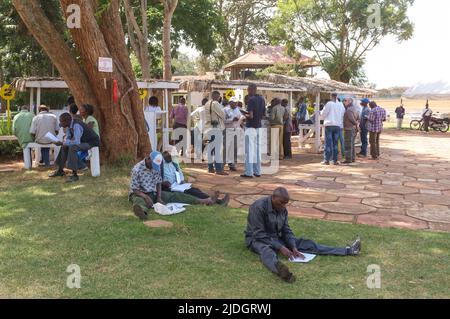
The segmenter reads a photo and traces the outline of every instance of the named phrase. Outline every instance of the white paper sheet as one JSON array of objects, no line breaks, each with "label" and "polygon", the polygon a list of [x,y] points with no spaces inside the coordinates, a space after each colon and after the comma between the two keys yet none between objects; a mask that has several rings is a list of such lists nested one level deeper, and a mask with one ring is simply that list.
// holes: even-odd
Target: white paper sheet
[{"label": "white paper sheet", "polygon": [[45,136],[48,139],[53,142],[60,142],[60,140],[53,134],[49,132],[47,132]]},{"label": "white paper sheet", "polygon": [[182,184],[180,183],[184,181],[183,175],[178,172],[175,172],[177,184]]},{"label": "white paper sheet", "polygon": [[192,184],[188,183],[180,184],[175,183],[171,185],[171,191],[174,192],[179,192],[184,193],[184,192],[192,187]]},{"label": "white paper sheet", "polygon": [[316,256],[317,255],[305,253],[301,253],[305,256],[305,259],[296,258],[292,259],[290,259],[290,262],[297,263],[307,263],[313,260]]},{"label": "white paper sheet", "polygon": [[166,205],[160,204],[161,203],[157,203],[153,205],[153,207],[156,213],[167,216],[168,215],[172,215],[180,213],[186,211],[185,206],[188,206],[188,204],[176,203],[170,203]]}]

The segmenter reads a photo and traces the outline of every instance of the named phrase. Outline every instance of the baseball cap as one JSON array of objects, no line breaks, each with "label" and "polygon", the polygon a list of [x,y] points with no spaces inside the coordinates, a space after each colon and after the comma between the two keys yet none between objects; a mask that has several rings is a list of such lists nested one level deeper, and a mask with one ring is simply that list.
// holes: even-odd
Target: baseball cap
[{"label": "baseball cap", "polygon": [[370,99],[366,98],[365,98],[361,100],[361,103],[368,103],[366,104],[370,103]]}]

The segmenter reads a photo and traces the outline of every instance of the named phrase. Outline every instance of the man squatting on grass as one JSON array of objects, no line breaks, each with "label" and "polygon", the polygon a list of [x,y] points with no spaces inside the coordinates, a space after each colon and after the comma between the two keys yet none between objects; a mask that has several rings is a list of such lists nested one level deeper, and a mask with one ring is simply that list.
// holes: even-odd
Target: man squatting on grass
[{"label": "man squatting on grass", "polygon": [[218,198],[213,198],[201,199],[188,194],[178,192],[162,191],[162,173],[163,157],[160,152],[153,151],[149,156],[134,166],[131,173],[131,180],[129,192],[129,199],[133,204],[133,210],[136,216],[142,220],[148,219],[148,212],[153,208],[153,204],[157,202],[162,204],[171,203],[201,204],[208,205],[213,205],[218,203]]},{"label": "man squatting on grass", "polygon": [[248,224],[245,233],[245,240],[248,248],[259,255],[262,262],[267,268],[287,282],[292,283],[295,281],[295,276],[289,271],[288,267],[278,260],[277,253],[279,252],[288,259],[294,257],[304,258],[301,252],[319,255],[354,256],[359,255],[361,248],[361,241],[359,237],[355,240],[351,246],[343,247],[330,247],[321,245],[311,240],[300,238],[296,238],[289,226],[288,221],[288,213],[286,206],[289,202],[289,196],[288,191],[284,188],[277,188],[274,192],[272,196],[265,197],[258,200],[249,207]]}]

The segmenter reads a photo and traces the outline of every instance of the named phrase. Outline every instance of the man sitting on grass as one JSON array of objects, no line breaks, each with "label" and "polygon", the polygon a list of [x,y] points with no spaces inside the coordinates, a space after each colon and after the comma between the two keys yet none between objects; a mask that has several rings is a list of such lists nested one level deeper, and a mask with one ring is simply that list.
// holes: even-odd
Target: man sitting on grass
[{"label": "man sitting on grass", "polygon": [[[174,162],[171,155],[167,150],[162,154],[164,159],[163,172],[163,178],[162,189],[166,191],[171,191],[172,185],[177,183],[177,173],[180,177],[180,184],[185,184],[184,176],[181,168],[178,163]],[[194,187],[192,187],[184,191],[184,194],[188,194],[197,198],[202,199],[209,199],[213,200],[217,204],[227,206],[230,199],[229,195],[227,193],[221,200],[217,197],[221,194],[218,192],[216,192],[211,196],[205,193],[199,189]]]},{"label": "man sitting on grass", "polygon": [[289,202],[289,196],[288,191],[284,188],[277,188],[271,196],[260,199],[250,206],[248,217],[248,224],[245,233],[246,244],[248,248],[259,255],[262,262],[267,268],[287,282],[292,283],[295,281],[295,276],[290,272],[288,267],[279,261],[277,255],[278,252],[287,258],[304,258],[301,252],[319,255],[355,256],[359,254],[361,249],[361,241],[359,237],[355,240],[351,246],[343,247],[329,247],[318,244],[311,240],[300,238],[296,238],[289,226],[288,221],[288,212],[286,207]]},{"label": "man sitting on grass", "polygon": [[133,210],[136,216],[142,220],[148,219],[149,210],[153,208],[153,204],[157,202],[162,204],[171,203],[200,204],[212,205],[216,202],[210,198],[208,199],[201,199],[179,192],[170,192],[162,191],[162,174],[161,176],[163,158],[162,153],[154,151],[146,158],[134,166],[131,173],[131,180],[129,194],[129,199],[133,204]]}]

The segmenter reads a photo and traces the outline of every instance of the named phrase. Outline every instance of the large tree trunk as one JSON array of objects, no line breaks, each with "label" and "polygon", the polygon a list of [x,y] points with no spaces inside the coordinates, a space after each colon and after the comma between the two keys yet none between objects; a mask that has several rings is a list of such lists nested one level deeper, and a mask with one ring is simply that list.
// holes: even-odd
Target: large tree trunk
[{"label": "large tree trunk", "polygon": [[163,76],[164,80],[170,81],[172,77],[171,64],[171,37],[170,39],[171,33],[172,19],[173,15],[178,3],[178,0],[160,0],[164,5],[164,12],[163,35]]},{"label": "large tree trunk", "polygon": [[[63,12],[66,12],[67,6],[71,4],[79,4],[81,11],[81,28],[69,30],[73,40],[81,57],[81,64],[73,57],[67,45],[43,12],[37,0],[14,0],[13,4],[30,31],[44,49],[68,85],[78,104],[90,103],[96,106],[98,111],[96,115],[100,123],[101,129],[103,154],[113,162],[123,157],[134,159],[148,153],[150,149],[150,143],[146,132],[144,119],[137,90],[137,86],[124,42],[124,37],[118,10],[120,0],[112,0],[108,8],[99,19],[100,27],[95,16],[97,0],[60,0]],[[112,57],[114,64],[112,74],[98,72],[98,57]],[[119,95],[119,103],[113,102],[112,91],[113,80],[117,80]]]}]

